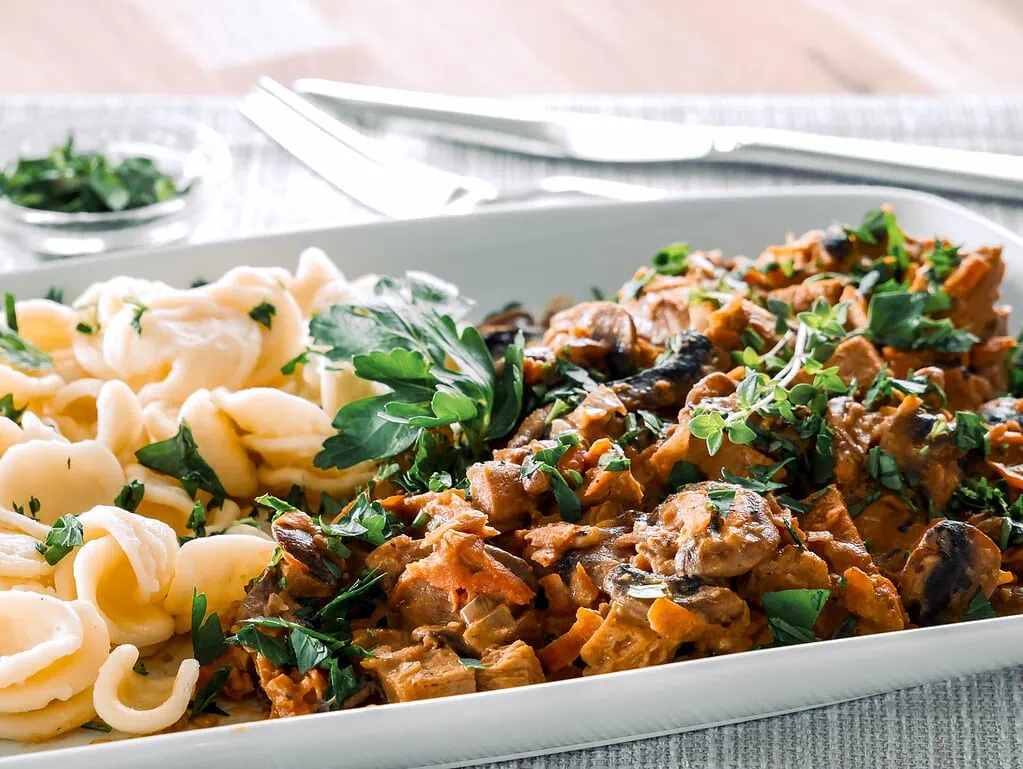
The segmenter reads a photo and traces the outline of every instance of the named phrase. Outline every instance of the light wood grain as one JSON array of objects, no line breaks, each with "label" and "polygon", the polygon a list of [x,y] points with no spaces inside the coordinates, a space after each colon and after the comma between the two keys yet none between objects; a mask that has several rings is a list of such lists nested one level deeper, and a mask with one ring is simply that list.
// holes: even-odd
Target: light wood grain
[{"label": "light wood grain", "polygon": [[384,85],[472,94],[588,92],[1005,92],[1023,87],[1023,2],[1019,0],[247,0],[0,0],[0,92],[104,92],[232,94],[245,90],[260,72],[287,81],[300,76],[320,76]]}]

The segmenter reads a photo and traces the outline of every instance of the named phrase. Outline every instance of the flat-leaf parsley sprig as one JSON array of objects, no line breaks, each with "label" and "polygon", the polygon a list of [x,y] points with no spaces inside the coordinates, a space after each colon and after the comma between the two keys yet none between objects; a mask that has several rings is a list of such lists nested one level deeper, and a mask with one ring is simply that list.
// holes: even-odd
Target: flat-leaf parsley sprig
[{"label": "flat-leaf parsley sprig", "polygon": [[312,319],[309,327],[315,345],[332,361],[351,362],[358,377],[386,385],[391,391],[347,404],[339,410],[333,422],[339,433],[328,439],[314,461],[317,468],[346,468],[364,461],[393,457],[413,447],[427,431],[450,427],[458,439],[458,448],[474,457],[482,454],[485,441],[508,434],[516,425],[522,404],[524,343],[521,336],[506,350],[500,376],[478,331],[470,325],[459,331],[454,319],[437,308],[448,309],[445,295],[421,281],[414,281],[407,292],[388,284],[378,285],[378,296],[372,306],[337,304]]}]

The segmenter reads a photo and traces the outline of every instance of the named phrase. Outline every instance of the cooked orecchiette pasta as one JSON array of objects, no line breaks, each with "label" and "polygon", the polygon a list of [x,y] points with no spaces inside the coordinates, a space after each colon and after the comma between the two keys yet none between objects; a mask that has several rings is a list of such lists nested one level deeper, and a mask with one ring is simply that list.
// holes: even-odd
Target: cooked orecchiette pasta
[{"label": "cooked orecchiette pasta", "polygon": [[96,438],[98,406],[97,402],[104,384],[103,379],[87,378],[69,383],[53,396],[45,408],[46,415],[55,422],[61,434],[71,441],[82,441]]},{"label": "cooked orecchiette pasta", "polygon": [[76,727],[93,717],[91,688],[109,653],[110,641],[106,625],[93,606],[83,601],[64,601],[48,595],[13,590],[0,592],[0,701],[0,737],[10,739],[44,739]]},{"label": "cooked orecchiette pasta", "polygon": [[[343,405],[388,389],[355,376],[352,366],[313,354],[291,369],[285,365],[315,346],[308,330],[311,317],[338,302],[355,300],[373,290],[375,276],[352,283],[321,250],[303,252],[295,275],[278,268],[237,267],[215,282],[182,291],[157,281],[120,277],[93,284],[70,307],[48,299],[17,302],[17,324],[6,324],[49,356],[53,363],[30,371],[0,358],[0,664],[0,739],[42,740],[73,729],[97,717],[120,733],[149,734],[170,728],[187,713],[200,675],[190,636],[195,593],[205,595],[207,613],[227,618],[274,559],[277,546],[254,499],[265,492],[287,495],[297,484],[314,505],[322,493],[343,496],[373,478],[372,462],[341,470],[320,470],[313,463],[325,440],[336,433],[331,420]],[[209,483],[192,484],[211,470],[227,498],[214,500]],[[161,452],[139,450],[167,440]],[[140,649],[150,675],[139,674]]]},{"label": "cooked orecchiette pasta", "polygon": [[2,457],[11,446],[34,440],[68,442],[50,423],[45,422],[32,412],[25,412],[22,416],[19,424],[13,420],[5,417],[0,417],[0,457]]},{"label": "cooked orecchiette pasta", "polygon": [[150,734],[168,728],[180,719],[187,709],[198,679],[200,666],[195,659],[182,660],[175,677],[162,679],[137,674],[132,669],[139,657],[139,651],[134,645],[122,645],[113,650],[101,668],[93,690],[93,702],[97,715],[112,728],[130,734]]},{"label": "cooked orecchiette pasta", "polygon": [[238,533],[189,541],[178,552],[174,577],[165,604],[166,610],[175,616],[177,632],[185,632],[190,628],[193,590],[207,595],[207,612],[222,611],[245,596],[245,586],[265,570],[276,544],[270,539]]},{"label": "cooked orecchiette pasta", "polygon": [[308,492],[342,494],[368,481],[373,476],[373,466],[367,463],[343,470],[322,470],[314,467],[313,460],[326,438],[333,434],[331,419],[321,408],[300,397],[271,388],[252,388],[235,393],[219,390],[213,393],[213,400],[241,430],[243,446],[261,459],[258,470],[260,483],[271,490],[288,490],[293,484],[305,488]]},{"label": "cooked orecchiette pasta", "polygon": [[0,500],[28,509],[32,503],[38,506],[38,519],[50,525],[64,514],[84,512],[96,506],[113,502],[125,483],[125,475],[119,462],[106,446],[94,440],[71,443],[48,440],[34,440],[12,446],[0,458]]},{"label": "cooked orecchiette pasta", "polygon": [[66,599],[78,599],[94,606],[107,625],[111,639],[115,644],[129,643],[139,646],[150,646],[166,640],[174,633],[174,619],[162,607],[172,580],[178,544],[174,531],[164,523],[109,506],[99,506],[78,517],[84,532],[85,544],[59,562],[54,579],[58,595]]}]

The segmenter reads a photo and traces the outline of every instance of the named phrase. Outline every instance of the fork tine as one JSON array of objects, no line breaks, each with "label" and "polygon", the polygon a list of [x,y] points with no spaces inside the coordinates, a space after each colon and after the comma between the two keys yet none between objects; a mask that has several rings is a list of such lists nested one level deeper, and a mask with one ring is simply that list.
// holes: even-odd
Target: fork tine
[{"label": "fork tine", "polygon": [[375,140],[359,133],[310,104],[269,78],[261,78],[257,88],[246,96],[239,105],[240,112],[278,144],[338,189],[373,211],[395,218],[412,218],[437,214],[463,189],[461,185],[444,178],[443,172],[427,174],[409,166],[408,162],[392,155]]}]

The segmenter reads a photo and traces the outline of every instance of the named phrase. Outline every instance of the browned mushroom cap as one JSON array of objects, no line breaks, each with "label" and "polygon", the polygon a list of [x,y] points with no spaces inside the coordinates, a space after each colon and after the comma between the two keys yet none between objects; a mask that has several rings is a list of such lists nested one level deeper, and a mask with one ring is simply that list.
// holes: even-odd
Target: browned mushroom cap
[{"label": "browned mushroom cap", "polygon": [[747,572],[770,555],[779,545],[780,537],[764,498],[755,492],[733,485],[715,482],[704,482],[688,486],[684,490],[669,497],[655,510],[651,520],[655,529],[676,533],[675,574],[706,578],[734,577]]},{"label": "browned mushroom cap", "polygon": [[631,315],[616,303],[604,301],[592,301],[575,305],[554,315],[551,319],[550,327],[544,336],[543,344],[556,347],[564,337],[584,337],[608,346],[607,360],[609,369],[613,374],[624,375],[634,370],[636,366],[638,336]]},{"label": "browned mushroom cap", "polygon": [[951,520],[940,520],[930,527],[910,554],[899,578],[899,589],[911,620],[917,624],[926,625],[959,620],[979,588],[988,596],[996,588],[1001,562],[1001,553],[997,545],[977,528],[969,524]]}]

